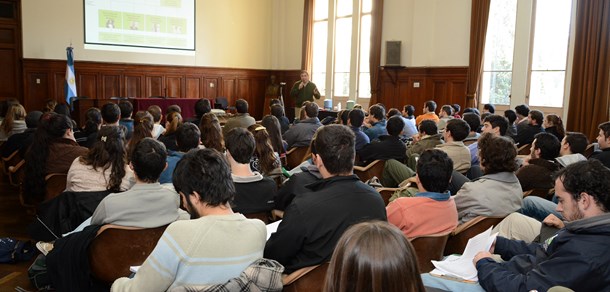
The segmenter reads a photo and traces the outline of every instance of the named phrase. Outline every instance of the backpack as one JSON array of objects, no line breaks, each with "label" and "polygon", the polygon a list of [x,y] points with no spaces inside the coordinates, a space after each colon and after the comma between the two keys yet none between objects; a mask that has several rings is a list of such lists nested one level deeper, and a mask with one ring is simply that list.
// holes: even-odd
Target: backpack
[{"label": "backpack", "polygon": [[46,258],[44,255],[40,254],[28,269],[28,277],[32,285],[41,291],[45,291],[51,289],[52,285],[51,279],[47,269],[46,262]]},{"label": "backpack", "polygon": [[4,238],[0,238],[0,263],[14,263],[18,261],[27,261],[31,259],[36,252],[36,249],[32,243],[33,242],[25,242],[13,239],[13,238],[6,237]]}]

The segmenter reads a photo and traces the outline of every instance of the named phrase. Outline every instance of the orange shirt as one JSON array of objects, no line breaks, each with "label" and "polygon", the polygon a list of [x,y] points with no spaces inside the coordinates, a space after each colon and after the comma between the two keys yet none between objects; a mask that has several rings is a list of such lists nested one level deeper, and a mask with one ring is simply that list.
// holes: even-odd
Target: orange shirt
[{"label": "orange shirt", "polygon": [[431,112],[417,116],[416,120],[416,124],[418,127],[422,120],[434,120],[435,123],[438,123],[439,119],[439,118],[436,113],[432,112]]},{"label": "orange shirt", "polygon": [[386,208],[387,212],[388,222],[398,227],[405,235],[409,239],[417,237],[442,233],[448,233],[454,230],[458,224],[458,215],[454,199],[452,197],[445,201],[439,201],[426,197],[402,197],[391,202]]}]

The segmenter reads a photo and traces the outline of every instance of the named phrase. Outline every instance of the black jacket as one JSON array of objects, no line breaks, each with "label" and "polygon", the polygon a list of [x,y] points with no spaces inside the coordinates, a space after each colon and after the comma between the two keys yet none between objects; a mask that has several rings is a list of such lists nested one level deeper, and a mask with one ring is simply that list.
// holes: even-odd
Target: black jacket
[{"label": "black jacket", "polygon": [[31,144],[33,139],[36,128],[27,128],[24,132],[16,134],[11,135],[8,139],[2,146],[1,153],[2,157],[8,157],[17,150],[19,150],[19,157],[25,157],[25,153]]},{"label": "black jacket", "polygon": [[306,187],[306,186],[321,179],[319,171],[315,165],[311,165],[307,167],[302,167],[303,172],[297,173],[291,176],[281,187],[278,191],[275,200],[275,208],[279,210],[284,210],[288,207],[295,197],[310,191]]},{"label": "black jacket", "polygon": [[404,143],[398,137],[389,135],[383,135],[379,137],[379,141],[373,141],[369,144],[365,146],[357,152],[361,162],[365,165],[369,164],[375,160],[384,160],[394,159],[404,163],[406,160],[406,147]]},{"label": "black jacket", "polygon": [[272,234],[265,247],[264,257],[276,260],[285,267],[285,273],[290,273],[304,267],[316,265],[330,260],[334,249],[337,242],[345,230],[353,224],[364,221],[377,220],[387,221],[385,205],[380,195],[371,187],[361,182],[356,175],[349,176],[336,176],[321,180],[306,186],[311,192],[296,197],[290,205],[286,208],[283,220],[280,224],[276,233]]},{"label": "black jacket", "polygon": [[601,151],[594,152],[591,156],[590,159],[596,159],[603,163],[602,164],[608,168],[610,168],[610,148],[606,148]]},{"label": "black jacket", "polygon": [[520,124],[517,127],[517,134],[514,138],[515,142],[516,143],[520,146],[521,146],[532,143],[534,139],[534,136],[539,133],[544,132],[544,129],[539,125],[534,125],[528,124],[524,125]]},{"label": "black jacket", "polygon": [[532,243],[528,245],[521,241],[516,241],[498,237],[495,246],[495,253],[500,254],[506,262],[498,263],[489,258],[480,260],[476,265],[478,272],[479,283],[487,291],[545,291],[554,286],[564,286],[576,291],[610,291],[610,250],[609,246],[610,238],[610,212],[590,218],[578,220],[566,224],[565,228],[559,231],[556,236],[549,239],[543,244]]}]

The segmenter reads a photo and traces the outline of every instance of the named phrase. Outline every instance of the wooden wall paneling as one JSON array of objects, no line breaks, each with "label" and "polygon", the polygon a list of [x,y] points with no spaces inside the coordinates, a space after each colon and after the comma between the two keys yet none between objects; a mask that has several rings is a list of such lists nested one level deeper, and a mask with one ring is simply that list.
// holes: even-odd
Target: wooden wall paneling
[{"label": "wooden wall paneling", "polygon": [[466,94],[467,86],[465,81],[461,80],[452,80],[450,83],[450,89],[449,94],[451,102],[449,103],[453,104],[455,103],[459,104],[461,108],[465,108],[466,104],[465,99],[466,101]]},{"label": "wooden wall paneling", "polygon": [[220,83],[218,78],[205,78],[204,81],[203,87],[204,97],[210,99],[214,100],[213,99],[219,96],[219,91],[218,86],[219,88]]},{"label": "wooden wall paneling", "polygon": [[434,99],[437,104],[437,108],[440,108],[442,105],[447,104],[447,100],[449,99],[447,95],[448,95],[447,81],[445,80],[439,80],[433,79],[431,83],[430,83],[432,87],[432,95],[433,101]]},{"label": "wooden wall paneling", "polygon": [[259,77],[250,79],[250,84],[249,89],[250,99],[249,103],[255,105],[253,110],[250,111],[251,115],[258,117],[263,117],[263,112],[268,105],[265,104],[265,93],[267,85],[268,78],[262,77]]},{"label": "wooden wall paneling", "polygon": [[165,79],[165,87],[166,89],[167,97],[173,97],[177,98],[186,96],[185,95],[184,80],[183,76],[178,76],[168,75]]},{"label": "wooden wall paneling", "polygon": [[[66,101],[65,94],[65,71],[59,72],[55,71],[57,72],[53,72],[55,93],[51,96],[46,97],[51,98],[57,100],[57,102],[64,102]],[[78,82],[76,83],[77,89],[77,94],[78,92],[79,86]]]},{"label": "wooden wall paneling", "polygon": [[185,91],[184,89],[185,94],[183,96],[186,98],[200,98],[205,96],[202,94],[206,91],[202,90],[203,86],[204,86],[204,82],[201,78],[192,76],[188,76],[186,77],[185,78]]},{"label": "wooden wall paneling", "polygon": [[395,94],[396,97],[391,107],[396,108],[402,111],[405,105],[410,104],[412,104],[411,103],[413,99],[411,92],[412,91],[412,87],[408,79],[406,80],[400,80],[398,84],[398,87]]},{"label": "wooden wall paneling", "polygon": [[163,96],[168,97],[168,91],[164,84],[163,80],[163,76],[146,76],[146,90],[144,94],[144,95],[133,96],[136,97],[142,97],[159,96]]},{"label": "wooden wall paneling", "polygon": [[142,85],[144,77],[143,75],[129,75],[125,74],[123,79],[124,81],[124,93],[120,96],[125,97],[148,97],[146,96],[145,96],[145,92],[143,90],[143,85]]},{"label": "wooden wall paneling", "polygon": [[100,96],[95,98],[101,99],[115,97],[121,97],[121,88],[122,90],[121,81],[121,77],[119,73],[113,74],[104,74],[102,78],[102,85],[100,86],[102,91]]},{"label": "wooden wall paneling", "polygon": [[227,98],[229,106],[235,105],[234,104],[235,99],[236,101],[236,89],[235,91],[236,82],[235,77],[232,78],[230,77],[226,78],[222,78],[222,83],[221,81],[222,86],[219,91],[220,92],[221,92],[219,96],[223,96]]},{"label": "wooden wall paneling", "polygon": [[78,74],[77,90],[78,96],[85,96],[89,98],[96,98],[98,89],[98,74],[84,74],[80,73],[82,74]]},{"label": "wooden wall paneling", "polygon": [[25,92],[29,98],[24,100],[24,106],[27,111],[38,110],[42,110],[44,107],[45,101],[48,97],[49,89],[52,87],[49,81],[48,73],[44,72],[33,72],[26,74],[26,84],[29,85],[25,88]]},{"label": "wooden wall paneling", "polygon": [[3,68],[0,72],[0,97],[13,98],[18,98],[18,86],[15,70],[17,70],[19,61],[18,60],[15,53],[15,49],[11,48],[4,48],[0,47],[0,65],[1,63]]}]

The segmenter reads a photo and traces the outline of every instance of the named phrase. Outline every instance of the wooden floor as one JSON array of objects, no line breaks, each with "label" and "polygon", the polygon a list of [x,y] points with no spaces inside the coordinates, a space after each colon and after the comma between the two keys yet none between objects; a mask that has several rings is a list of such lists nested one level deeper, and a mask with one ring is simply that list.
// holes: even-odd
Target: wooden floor
[{"label": "wooden floor", "polygon": [[[0,173],[0,237],[10,237],[22,240],[31,240],[26,229],[28,225],[34,218],[33,212],[28,210],[20,205],[17,188],[9,184],[5,175]],[[27,270],[33,260],[16,264],[0,264],[0,292],[9,291],[16,291],[15,288],[20,287],[28,291],[37,291],[29,282],[27,275]]]}]

